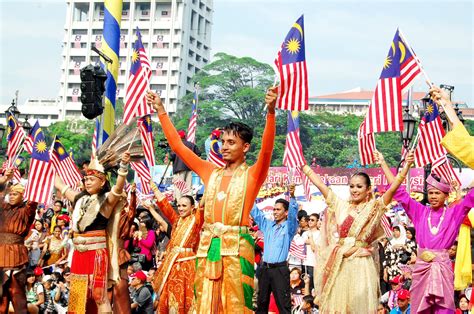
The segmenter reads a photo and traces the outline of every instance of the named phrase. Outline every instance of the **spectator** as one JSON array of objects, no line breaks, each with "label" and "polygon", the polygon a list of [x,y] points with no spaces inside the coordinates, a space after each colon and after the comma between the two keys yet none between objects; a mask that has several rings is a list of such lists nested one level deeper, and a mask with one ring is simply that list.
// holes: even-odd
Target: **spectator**
[{"label": "spectator", "polygon": [[43,272],[35,271],[37,272],[27,272],[26,276],[27,280],[26,287],[26,294],[28,314],[29,313],[35,314],[40,312],[40,307],[45,301],[44,294],[44,290],[43,286],[39,280],[39,279]]},{"label": "spectator", "polygon": [[66,314],[68,306],[69,301],[70,283],[70,269],[66,268],[63,273],[63,277],[60,274],[56,282],[56,288],[54,289],[52,294],[55,306],[56,311],[60,314]]},{"label": "spectator", "polygon": [[303,272],[310,275],[311,278],[313,278],[313,275],[316,258],[316,246],[319,240],[320,236],[320,232],[318,226],[319,218],[318,214],[313,213],[309,216],[308,223],[308,230],[304,233],[303,238],[305,240],[306,248],[306,257],[303,263],[304,267]]},{"label": "spectator", "polygon": [[461,294],[459,298],[459,305],[457,309],[456,310],[456,314],[468,314],[470,313],[469,306],[469,301],[465,294]]},{"label": "spectator", "polygon": [[131,304],[132,313],[141,314],[153,314],[153,301],[152,294],[149,288],[145,286],[147,279],[146,274],[142,271],[137,271],[131,276],[132,280],[131,282],[132,292],[132,306]]},{"label": "spectator", "polygon": [[25,241],[25,245],[29,251],[29,264],[31,268],[33,268],[38,265],[43,247],[44,245],[43,241],[44,241],[47,235],[47,231],[44,227],[43,223],[40,219],[36,219],[34,223],[34,228],[30,232],[30,234]]},{"label": "spectator", "polygon": [[385,251],[385,257],[384,270],[388,275],[389,280],[397,276],[402,274],[399,266],[402,260],[402,256],[405,251],[405,245],[406,241],[405,228],[400,225],[393,227],[393,238],[389,242]]},{"label": "spectator", "polygon": [[295,267],[291,269],[290,274],[290,289],[292,305],[293,308],[300,306],[302,302],[303,297],[305,294],[305,282],[301,279],[302,273],[300,269]]},{"label": "spectator", "polygon": [[40,266],[54,266],[55,269],[63,260],[67,258],[67,253],[63,245],[63,241],[61,237],[61,231],[62,231],[60,226],[56,226],[54,229],[53,235],[46,237],[45,244],[43,248],[43,252],[41,257]]},{"label": "spectator", "polygon": [[393,309],[397,304],[397,294],[400,290],[402,285],[401,279],[401,275],[395,277],[390,280],[391,290],[390,290],[383,295],[381,296],[380,301],[382,303],[386,303],[390,309]]},{"label": "spectator", "polygon": [[303,302],[301,307],[301,311],[306,314],[314,314],[318,313],[318,311],[313,302],[314,297],[311,295],[307,295],[303,297]]},{"label": "spectator", "polygon": [[390,312],[390,314],[410,314],[410,293],[408,290],[402,289],[398,292],[397,297],[397,306],[393,308]]},{"label": "spectator", "polygon": [[148,216],[144,217],[139,220],[139,231],[135,231],[133,238],[134,238],[133,245],[136,247],[140,248],[139,254],[144,256],[144,258],[140,257],[138,261],[143,264],[142,265],[143,270],[149,270],[153,265],[153,251],[155,247],[155,232],[152,227],[154,222],[152,218]]},{"label": "spectator", "polygon": [[[407,253],[411,256],[415,256],[416,259],[418,245],[417,244],[415,234],[416,236],[415,228],[413,227],[407,227],[406,230],[406,245],[405,245]],[[414,262],[410,261],[409,264],[414,264]]]},{"label": "spectator", "polygon": [[251,212],[252,217],[264,235],[265,247],[261,275],[259,279],[259,292],[257,304],[257,313],[268,313],[270,295],[273,291],[278,308],[281,313],[290,313],[291,309],[289,268],[287,261],[290,243],[296,232],[297,226],[297,214],[298,206],[294,197],[294,185],[290,186],[291,203],[283,199],[278,199],[275,203],[273,214],[274,220],[272,221],[266,218],[261,210],[254,206]]},{"label": "spectator", "polygon": [[54,227],[55,227],[57,223],[57,219],[61,214],[61,212],[64,206],[64,204],[62,201],[58,200],[57,199],[54,203],[53,208],[53,214],[50,220],[50,232],[52,235],[54,231]]},{"label": "spectator", "polygon": [[42,307],[42,310],[44,314],[51,314],[56,313],[55,307],[54,305],[52,293],[53,291],[53,279],[51,275],[45,275],[42,280],[42,282],[44,290],[44,303]]}]

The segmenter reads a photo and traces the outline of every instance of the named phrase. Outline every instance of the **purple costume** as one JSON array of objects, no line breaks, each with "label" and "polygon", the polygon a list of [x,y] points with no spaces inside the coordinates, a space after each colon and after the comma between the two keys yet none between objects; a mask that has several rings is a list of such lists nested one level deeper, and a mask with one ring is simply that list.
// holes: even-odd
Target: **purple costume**
[{"label": "purple costume", "polygon": [[[470,190],[463,200],[457,204],[449,206],[446,211],[444,219],[440,226],[437,235],[431,232],[428,222],[428,218],[430,214],[430,207],[421,204],[411,198],[404,189],[400,187],[393,198],[399,202],[414,225],[419,246],[418,255],[413,273],[413,280],[411,288],[411,308],[413,313],[455,313],[454,296],[454,272],[447,251],[454,243],[459,232],[460,225],[467,214],[474,205],[474,190]],[[431,222],[433,227],[437,226],[443,213],[443,207],[435,211],[431,211]]]}]

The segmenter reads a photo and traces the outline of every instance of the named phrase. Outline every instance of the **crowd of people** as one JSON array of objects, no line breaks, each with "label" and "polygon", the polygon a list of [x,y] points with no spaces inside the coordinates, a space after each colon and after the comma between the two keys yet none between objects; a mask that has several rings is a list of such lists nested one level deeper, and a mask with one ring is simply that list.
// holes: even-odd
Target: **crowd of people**
[{"label": "crowd of people", "polygon": [[[455,313],[469,313],[472,304],[471,293],[472,274],[460,271],[467,266],[471,273],[471,248],[460,228],[471,225],[468,214],[474,203],[474,190],[457,191],[454,201],[448,204],[448,196],[457,186],[433,174],[427,178],[428,205],[417,202],[401,186],[414,161],[413,151],[407,154],[403,168],[394,176],[381,153],[376,151],[375,158],[390,183],[383,192],[374,193],[370,177],[363,172],[354,173],[349,184],[350,200],[341,199],[307,164],[300,169],[323,195],[328,207],[321,213],[303,211],[294,197],[295,185],[289,184],[283,197],[276,200],[271,215],[267,215],[254,202],[266,178],[271,159],[275,135],[275,90],[270,89],[265,97],[268,110],[260,153],[254,166],[246,165],[245,158],[253,138],[251,128],[237,121],[222,129],[221,153],[226,166],[219,167],[198,157],[195,148],[184,141],[171,122],[158,95],[149,91],[147,101],[156,111],[169,144],[181,166],[175,173],[188,182],[186,171],[194,171],[205,184],[205,193],[197,200],[189,188],[185,194],[181,189],[172,201],[152,182],[153,199],[139,198],[135,184],[125,190],[130,154],[127,150],[121,156],[115,181],[108,176],[107,165],[96,157],[83,165],[83,182],[79,191],[69,187],[57,176],[55,182],[55,202],[49,207],[24,200],[24,185],[12,181],[13,169],[5,169],[1,177],[0,246],[1,313],[197,313]],[[469,166],[473,166],[472,155],[467,154],[458,138],[447,144],[452,155],[461,150],[460,158]],[[388,214],[392,216],[390,234],[381,225]],[[431,93],[433,99],[447,101],[436,87]],[[396,207],[402,208],[407,218],[396,219]],[[457,121],[452,121],[456,133],[461,129]],[[466,143],[474,145],[469,136]]]}]

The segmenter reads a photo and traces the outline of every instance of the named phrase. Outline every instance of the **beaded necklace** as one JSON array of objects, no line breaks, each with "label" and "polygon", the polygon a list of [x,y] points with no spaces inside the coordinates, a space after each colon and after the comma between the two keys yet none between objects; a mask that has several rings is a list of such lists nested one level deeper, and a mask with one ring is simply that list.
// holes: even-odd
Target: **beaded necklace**
[{"label": "beaded necklace", "polygon": [[441,216],[437,226],[433,227],[431,221],[432,208],[430,208],[430,214],[429,212],[428,222],[430,230],[430,232],[434,235],[436,235],[439,231],[441,225],[444,219],[447,207],[445,205],[443,211],[443,212],[442,216]]}]

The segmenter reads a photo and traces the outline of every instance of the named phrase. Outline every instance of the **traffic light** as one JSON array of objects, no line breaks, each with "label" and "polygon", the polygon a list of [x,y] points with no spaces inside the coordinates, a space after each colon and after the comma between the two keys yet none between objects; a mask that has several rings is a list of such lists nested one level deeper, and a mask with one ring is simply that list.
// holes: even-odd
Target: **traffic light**
[{"label": "traffic light", "polygon": [[81,111],[84,116],[89,119],[93,119],[102,114],[103,113],[102,96],[105,90],[105,81],[107,77],[103,69],[99,66],[89,65],[81,69],[80,73],[81,81],[81,100],[82,106]]}]

